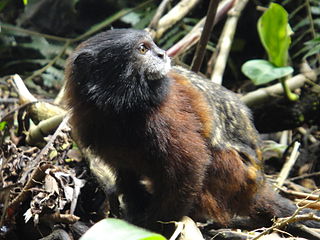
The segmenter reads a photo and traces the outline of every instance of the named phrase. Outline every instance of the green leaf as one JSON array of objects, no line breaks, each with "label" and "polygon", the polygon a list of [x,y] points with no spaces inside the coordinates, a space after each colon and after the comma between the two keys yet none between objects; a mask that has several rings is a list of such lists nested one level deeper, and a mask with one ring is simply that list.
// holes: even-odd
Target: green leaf
[{"label": "green leaf", "polygon": [[119,219],[114,219],[110,218],[108,219],[104,219],[97,223],[86,232],[79,240],[99,240],[106,239],[106,235],[108,240],[117,240],[121,239],[132,240],[166,240],[163,236],[160,235],[135,226],[124,221]]},{"label": "green leaf", "polygon": [[264,47],[268,54],[269,61],[278,67],[282,67],[287,65],[288,59],[288,49],[291,42],[290,35],[292,31],[288,24],[288,14],[284,8],[278,4],[272,2],[270,6],[264,13],[260,18],[258,22],[258,30],[261,41]]},{"label": "green leaf", "polygon": [[246,62],[246,63],[242,65],[242,71],[246,76],[252,80],[255,85],[261,85],[280,78],[290,74],[293,72],[293,68],[289,66],[285,67],[277,67],[268,61],[264,60],[251,60]]},{"label": "green leaf", "polygon": [[0,124],[0,131],[3,131],[7,125],[7,122],[5,121],[1,121]]}]

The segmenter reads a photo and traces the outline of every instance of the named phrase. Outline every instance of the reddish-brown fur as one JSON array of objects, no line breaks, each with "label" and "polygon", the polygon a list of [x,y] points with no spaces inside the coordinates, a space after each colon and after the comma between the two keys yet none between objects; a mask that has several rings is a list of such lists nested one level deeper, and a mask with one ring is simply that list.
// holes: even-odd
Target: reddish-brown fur
[{"label": "reddish-brown fur", "polygon": [[191,106],[195,112],[201,122],[202,126],[203,124],[202,131],[203,137],[208,138],[210,137],[212,130],[212,126],[213,122],[212,115],[210,108],[203,95],[192,86],[185,77],[176,73],[172,71],[168,74],[171,78],[175,79],[176,83],[183,86],[187,96],[188,96],[191,102]]},{"label": "reddish-brown fur", "polygon": [[[116,185],[119,194],[123,194],[126,219],[138,225],[160,231],[155,225],[156,221],[169,221],[178,220],[186,214],[196,219],[212,218],[221,225],[226,225],[234,215],[249,215],[255,219],[262,217],[268,221],[274,216],[288,216],[294,212],[296,207],[273,192],[264,180],[261,164],[261,153],[259,149],[259,138],[251,120],[249,111],[232,92],[208,82],[199,76],[184,69],[175,67],[168,73],[168,61],[164,51],[158,48],[144,31],[122,29],[124,30],[112,30],[99,34],[80,45],[69,61],[66,71],[66,101],[71,110],[71,123],[78,140],[84,147],[88,147],[112,168],[116,174]],[[139,46],[147,50],[140,53]],[[141,181],[149,182],[146,187]]]},{"label": "reddish-brown fur", "polygon": [[201,204],[204,210],[207,210],[210,218],[214,218],[224,225],[228,223],[235,213],[240,214],[245,214],[248,212],[253,194],[256,192],[257,188],[256,176],[252,176],[251,171],[256,172],[255,169],[246,166],[237,152],[233,150],[217,151],[213,150],[212,153],[213,158],[211,167],[209,169],[209,175],[206,182],[207,182],[205,192],[202,196],[205,202],[213,202],[215,203],[210,205],[206,204]]},{"label": "reddish-brown fur", "polygon": [[[218,221],[222,224],[227,224],[235,213],[244,214],[248,212],[252,197],[257,190],[257,179],[258,175],[256,166],[248,166],[244,164],[244,161],[235,150],[223,150],[211,149],[211,161],[203,188],[200,195],[198,195],[194,209],[194,218],[212,218]],[[173,93],[171,94],[181,96],[184,98],[189,97],[190,105],[192,109],[196,114],[202,125],[202,134],[204,138],[209,138],[212,128],[212,114],[208,105],[202,94],[187,81],[184,77],[173,72],[168,75],[174,79],[182,94]],[[195,144],[201,144],[199,141]],[[206,147],[210,149],[207,143]],[[176,115],[172,115],[174,119]],[[195,149],[189,149],[192,151]]]},{"label": "reddish-brown fur", "polygon": [[[139,176],[144,176],[151,180],[155,198],[146,211],[148,216],[155,216],[159,218],[154,220],[178,220],[183,215],[191,214],[196,218],[213,218],[222,224],[226,224],[235,213],[243,212],[248,209],[249,201],[256,190],[256,169],[246,166],[237,152],[231,149],[223,151],[210,148],[209,134],[212,130],[212,120],[210,108],[201,93],[188,82],[185,78],[174,73],[169,73],[170,77],[174,80],[171,86],[169,96],[157,111],[147,117],[145,127],[152,128],[156,133],[153,140],[156,148],[163,148],[163,152],[169,152],[167,159],[160,164],[147,157],[151,153],[146,153],[144,147],[139,145],[122,147],[108,144],[110,137],[114,142],[123,141],[109,133],[116,123],[104,116],[96,109],[77,96],[77,86],[73,86],[71,82],[67,82],[68,99],[69,105],[75,106],[71,120],[72,125],[76,127],[81,140],[85,146],[94,146],[95,152],[109,163],[115,169],[129,169]],[[126,186],[133,189],[137,186]]]}]

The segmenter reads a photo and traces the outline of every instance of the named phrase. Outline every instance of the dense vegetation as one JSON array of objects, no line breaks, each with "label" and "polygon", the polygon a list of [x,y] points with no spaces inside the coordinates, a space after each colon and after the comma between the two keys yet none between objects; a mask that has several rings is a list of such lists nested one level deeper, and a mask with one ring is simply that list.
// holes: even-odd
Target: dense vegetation
[{"label": "dense vegetation", "polygon": [[[320,34],[320,15],[319,0],[287,0],[281,1],[259,0],[252,1],[242,0],[237,1],[229,0],[220,1],[212,31],[204,25],[210,1],[200,0],[179,1],[75,0],[0,0],[0,109],[1,209],[0,237],[4,239],[78,239],[93,223],[107,216],[118,216],[111,199],[107,199],[104,189],[112,187],[113,177],[100,168],[94,159],[89,167],[85,158],[95,158],[83,149],[79,148],[72,138],[72,134],[66,123],[65,112],[61,98],[63,91],[64,69],[68,57],[78,43],[97,33],[110,28],[127,28],[148,29],[160,47],[166,49],[175,63],[190,67],[195,67],[194,57],[200,56],[196,48],[202,33],[209,36],[200,70],[201,74],[239,94],[241,98],[252,110],[256,127],[265,141],[263,150],[266,172],[284,194],[298,202],[309,194],[308,206],[320,210],[316,191],[319,187],[320,125]],[[213,236],[220,239],[244,239],[256,237],[256,232],[238,232],[228,229],[216,230],[213,225],[205,224],[200,227],[204,236],[209,239]],[[320,239],[314,230],[299,229],[294,234]],[[253,230],[240,221],[239,228]],[[180,7],[178,12],[173,12],[174,7]],[[262,232],[269,235],[272,229]]]}]

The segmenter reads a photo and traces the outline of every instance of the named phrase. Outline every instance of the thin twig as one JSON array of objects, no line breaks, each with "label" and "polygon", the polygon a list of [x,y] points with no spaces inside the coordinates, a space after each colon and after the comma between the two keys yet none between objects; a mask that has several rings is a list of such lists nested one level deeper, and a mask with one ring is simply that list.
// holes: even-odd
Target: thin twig
[{"label": "thin twig", "polygon": [[155,36],[156,39],[159,39],[164,33],[166,31],[171,27],[177,22],[179,21],[190,12],[190,10],[196,6],[196,4],[201,0],[182,0],[165,15],[159,20],[158,27]]},{"label": "thin twig", "polygon": [[298,225],[299,229],[303,230],[303,231],[308,233],[315,237],[315,238],[320,239],[320,233],[317,231],[316,231],[313,229],[301,224]]},{"label": "thin twig", "polygon": [[21,104],[29,103],[30,102],[34,103],[35,104],[31,104],[29,111],[31,119],[37,124],[39,122],[44,119],[46,119],[59,114],[63,114],[67,111],[57,106],[47,102],[39,102],[29,91],[25,85],[24,82],[18,74],[16,74],[10,79],[12,79],[11,83],[17,92],[19,96],[19,100]]},{"label": "thin twig", "polygon": [[[193,27],[191,31],[180,40],[167,50],[167,54],[171,57],[176,57],[180,55],[181,53],[185,52],[198,42],[202,33],[206,17],[204,17]],[[214,21],[214,25],[218,23],[228,12],[228,11],[233,7],[236,0],[221,0],[219,4],[215,17]]]},{"label": "thin twig", "polygon": [[299,180],[312,177],[319,176],[320,176],[320,172],[313,172],[315,173],[310,173],[301,175],[296,177],[289,178],[288,180],[293,181]]},{"label": "thin twig", "polygon": [[1,28],[6,29],[12,31],[14,31],[24,33],[28,35],[39,36],[37,37],[42,37],[53,40],[60,41],[64,42],[72,40],[71,38],[66,38],[52,35],[41,33],[26,29],[21,28],[14,26],[9,25],[4,23],[2,23],[0,24]]},{"label": "thin twig", "polygon": [[301,200],[296,199],[294,202],[300,207],[307,206],[312,209],[319,210],[320,210],[320,203],[318,202],[313,201],[315,200],[303,200],[301,203]]},{"label": "thin twig", "polygon": [[181,222],[177,222],[175,223],[176,227],[176,228],[174,232],[170,238],[169,240],[174,240],[178,239],[178,238],[181,233],[183,229],[184,224]]},{"label": "thin twig", "polygon": [[289,143],[293,142],[291,141],[292,139],[292,130],[285,130],[283,131],[282,131],[279,142],[279,144],[284,145],[289,145]]},{"label": "thin twig", "polygon": [[156,30],[160,19],[162,16],[168,5],[171,0],[162,0],[162,1],[157,10],[154,16],[153,17],[153,18],[149,24],[148,28],[152,30]]},{"label": "thin twig", "polygon": [[55,223],[61,223],[72,224],[76,222],[81,219],[77,216],[72,214],[64,214],[57,212],[50,214],[46,214],[42,216],[40,221],[42,220],[49,221]]},{"label": "thin twig", "polygon": [[[223,31],[219,40],[217,51],[213,54],[212,59],[216,59],[213,72],[212,71],[211,80],[214,82],[220,84],[222,83],[222,78],[226,65],[233,39],[236,29],[239,18],[248,1],[249,0],[238,0],[234,6],[232,10],[229,11],[229,16],[224,26],[224,27]],[[213,63],[213,60],[209,61]]]},{"label": "thin twig", "polygon": [[43,146],[44,138],[54,131],[59,125],[62,121],[66,114],[64,113],[62,114],[56,115],[50,118],[43,120],[36,125],[37,126],[32,126],[29,130],[26,139],[26,143],[30,145],[41,146]]},{"label": "thin twig", "polygon": [[167,51],[168,56],[174,58],[174,57],[178,57],[181,54],[186,52],[194,45],[199,41],[201,35],[202,29],[201,25],[205,24],[203,20],[199,21],[192,31],[190,32],[174,45],[170,48]]},{"label": "thin twig", "polygon": [[[292,216],[283,218],[278,218],[276,222],[270,227],[265,229],[265,230],[251,240],[256,240],[263,236],[268,234],[273,231],[277,229],[280,229],[289,224],[292,223],[300,221],[311,220],[320,221],[320,217],[316,216],[312,213],[307,214],[299,215],[298,214],[301,210],[306,208],[307,206],[308,208],[308,204],[302,207],[298,207],[294,213],[293,212]],[[320,198],[319,199],[318,197],[317,202],[319,202]]]},{"label": "thin twig", "polygon": [[[280,83],[278,83],[271,86],[263,88],[260,88],[254,91],[250,92],[242,97],[241,98],[241,99],[246,105],[251,106],[257,105],[268,101],[273,98],[274,98],[274,96],[283,94],[283,89]],[[305,75],[303,74],[299,74],[286,81],[286,82],[288,86],[291,90],[296,89],[303,86],[308,79],[309,78]]]},{"label": "thin twig", "polygon": [[39,101],[34,101],[36,102],[28,102],[22,105],[20,105],[4,115],[1,119],[0,117],[0,121],[6,121],[10,118],[8,117],[12,118],[10,117],[15,113],[19,111],[21,111],[33,104],[37,103]]},{"label": "thin twig", "polygon": [[14,98],[0,98],[0,103],[14,103],[18,102],[18,99]]},{"label": "thin twig", "polygon": [[210,0],[209,8],[208,9],[207,16],[202,34],[196,50],[196,51],[191,68],[191,70],[198,73],[202,64],[205,52],[206,47],[208,42],[214,25],[214,21],[217,10],[219,3],[220,0]]},{"label": "thin twig", "polygon": [[282,187],[278,187],[278,189],[286,194],[288,194],[294,196],[296,198],[310,200],[317,200],[319,196],[315,194],[301,192],[292,190],[288,190],[288,189]]},{"label": "thin twig", "polygon": [[302,127],[298,127],[297,130],[299,133],[307,137],[310,142],[314,144],[315,143],[317,142],[317,139],[312,135],[304,128]]},{"label": "thin twig", "polygon": [[30,92],[25,85],[23,81],[19,75],[17,74],[16,74],[11,77],[10,82],[11,84],[19,95],[19,100],[21,104],[24,104],[38,101]]},{"label": "thin twig", "polygon": [[288,176],[299,155],[298,148],[299,150],[300,144],[299,142],[295,142],[293,148],[293,149],[290,156],[288,160],[284,165],[277,179],[277,185],[281,187],[283,184],[285,180]]}]

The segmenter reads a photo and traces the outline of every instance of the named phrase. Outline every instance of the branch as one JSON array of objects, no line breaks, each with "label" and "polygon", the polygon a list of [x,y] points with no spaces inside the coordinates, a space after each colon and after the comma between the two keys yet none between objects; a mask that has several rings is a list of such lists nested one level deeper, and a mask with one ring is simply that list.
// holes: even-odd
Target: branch
[{"label": "branch", "polygon": [[26,104],[35,103],[30,105],[28,110],[30,114],[31,118],[36,124],[40,122],[42,120],[47,119],[54,116],[62,114],[65,114],[66,112],[65,110],[55,105],[45,102],[36,102],[38,101],[29,91],[21,78],[18,74],[15,74],[15,75],[11,77],[11,83],[17,92],[19,96],[19,100],[21,104],[26,105]]},{"label": "branch", "polygon": [[30,128],[27,135],[26,140],[26,142],[30,145],[34,145],[39,146],[40,144],[41,146],[44,141],[44,137],[48,136],[51,133],[59,126],[65,116],[65,114],[59,114],[61,115],[56,115],[50,118],[43,120],[37,125]]},{"label": "branch", "polygon": [[242,11],[247,4],[248,0],[238,0],[234,6],[232,10],[229,11],[228,18],[224,26],[223,31],[219,40],[217,49],[209,62],[213,62],[213,59],[216,59],[214,66],[214,69],[211,76],[211,80],[216,83],[221,84],[222,82],[222,78],[225,68],[228,57],[233,40],[237,25],[239,19]]},{"label": "branch", "polygon": [[[320,217],[315,215],[314,213],[310,213],[299,215],[298,215],[301,210],[308,207],[308,204],[302,207],[298,207],[291,217],[278,218],[277,220],[271,227],[267,228],[262,232],[251,240],[256,240],[263,236],[268,234],[274,230],[279,229],[280,229],[291,223],[297,222],[300,221],[312,220],[316,221],[320,221]],[[320,198],[318,198],[316,202],[319,202]]]},{"label": "branch", "polygon": [[11,80],[12,80],[11,84],[18,94],[19,96],[19,100],[20,104],[25,104],[33,102],[36,102],[37,100],[29,91],[21,78],[18,74],[14,74],[16,75],[11,76]]},{"label": "branch", "polygon": [[[206,18],[207,17],[204,17],[194,26],[190,32],[169,49],[167,51],[168,56],[172,57],[176,57],[180,55],[181,53],[185,52],[198,42],[200,38]],[[236,0],[222,0],[219,4],[215,17],[214,21],[214,25],[220,21],[234,5],[234,4]]]},{"label": "branch", "polygon": [[192,65],[191,70],[197,73],[200,69],[204,56],[206,47],[208,42],[214,25],[214,21],[218,6],[220,0],[211,0],[209,6],[203,32],[202,31],[201,37],[196,50]]},{"label": "branch", "polygon": [[200,38],[203,27],[205,20],[205,18],[203,18],[195,25],[191,31],[174,45],[167,50],[167,53],[169,57],[177,57],[181,54],[185,52],[198,42]]},{"label": "branch", "polygon": [[288,176],[299,155],[298,148],[299,150],[300,144],[299,142],[295,142],[294,145],[293,149],[289,158],[283,166],[279,175],[276,181],[277,181],[277,186],[281,187],[284,183],[285,180]]},{"label": "branch", "polygon": [[41,215],[41,220],[47,221],[55,223],[61,223],[72,224],[80,220],[81,219],[77,216],[72,214],[64,214],[57,212],[50,214],[46,214],[42,216]]},{"label": "branch", "polygon": [[[280,82],[276,84],[268,87],[262,88],[260,88],[247,94],[242,97],[241,98],[241,99],[244,103],[250,107],[251,106],[255,105],[259,105],[270,100],[270,99],[274,98],[275,95],[282,95],[283,93],[283,89]],[[291,91],[292,90],[302,87],[309,78],[305,75],[301,74],[299,74],[287,80],[286,82]]]},{"label": "branch", "polygon": [[168,5],[171,0],[162,0],[162,1],[157,10],[153,18],[149,24],[148,28],[155,31],[157,29],[159,22],[160,19],[166,9]]},{"label": "branch", "polygon": [[199,0],[182,0],[164,16],[160,19],[158,24],[158,28],[156,32],[155,37],[157,39],[161,38],[161,37],[164,33],[166,31],[177,22],[179,21],[190,12],[191,9],[195,7]]},{"label": "branch", "polygon": [[[276,95],[283,95],[284,91],[281,85],[281,83],[278,83],[269,87],[261,88],[247,94],[240,99],[249,106],[259,105],[272,99]],[[286,84],[290,90],[293,90],[301,87],[307,82],[311,84],[316,84],[314,83],[316,80],[319,73],[320,75],[319,69],[311,69],[307,62],[303,62],[300,67],[300,70],[301,74],[299,74],[291,78],[286,80]]]}]

